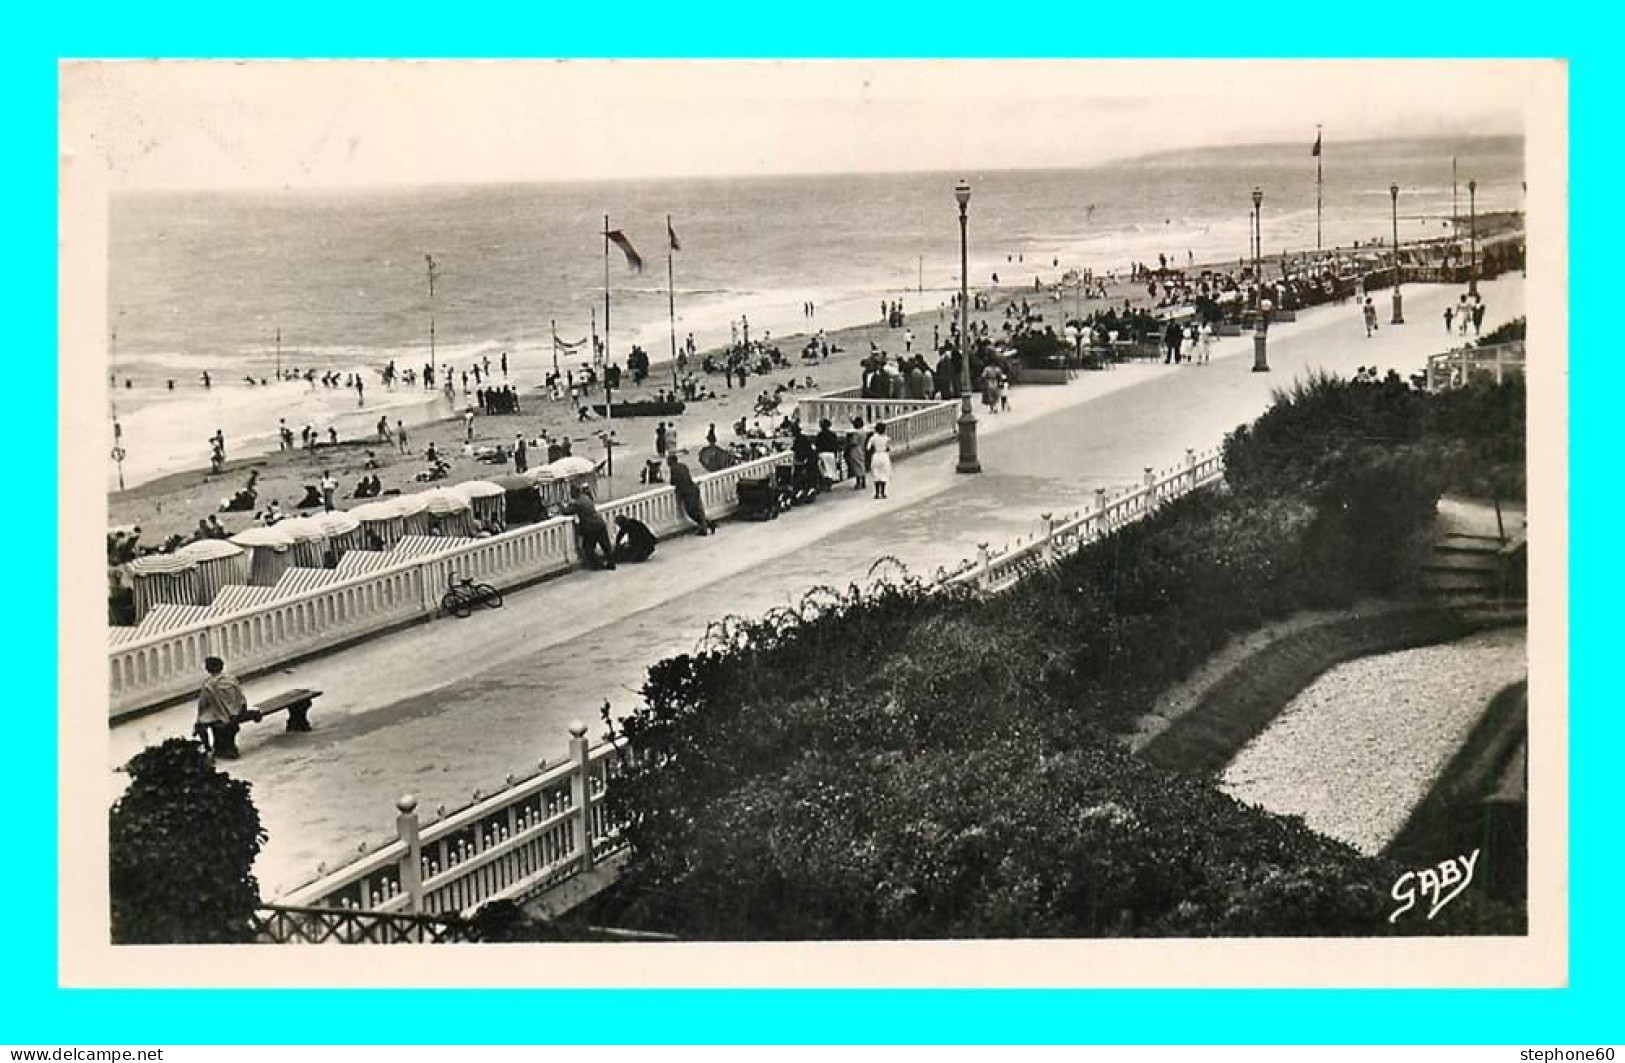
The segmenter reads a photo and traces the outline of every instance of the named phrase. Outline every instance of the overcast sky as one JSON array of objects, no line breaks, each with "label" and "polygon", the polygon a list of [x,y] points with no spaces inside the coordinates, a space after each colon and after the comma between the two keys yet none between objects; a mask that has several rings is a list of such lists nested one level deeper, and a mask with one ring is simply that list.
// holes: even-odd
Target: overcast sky
[{"label": "overcast sky", "polygon": [[691,62],[662,61],[123,63],[65,64],[62,70],[62,151],[106,160],[113,189],[372,186],[447,182],[576,180],[599,178],[1076,166],[1164,149],[1226,143],[1313,140],[1315,123],[1324,123],[1328,142],[1387,136],[1523,132],[1530,80],[1558,69],[1551,63],[1440,61],[1331,62],[845,61]]}]

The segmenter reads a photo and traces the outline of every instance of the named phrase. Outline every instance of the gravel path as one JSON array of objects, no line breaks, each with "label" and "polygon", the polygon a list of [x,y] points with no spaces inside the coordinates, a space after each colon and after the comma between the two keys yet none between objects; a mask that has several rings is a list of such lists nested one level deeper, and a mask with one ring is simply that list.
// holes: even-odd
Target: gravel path
[{"label": "gravel path", "polygon": [[1332,669],[1297,696],[1270,727],[1244,748],[1221,776],[1221,787],[1238,799],[1282,814],[1301,815],[1310,828],[1344,841],[1369,854],[1376,854],[1396,835],[1500,689],[1528,676],[1526,633],[1521,627],[1483,633],[1459,642],[1367,658]]}]

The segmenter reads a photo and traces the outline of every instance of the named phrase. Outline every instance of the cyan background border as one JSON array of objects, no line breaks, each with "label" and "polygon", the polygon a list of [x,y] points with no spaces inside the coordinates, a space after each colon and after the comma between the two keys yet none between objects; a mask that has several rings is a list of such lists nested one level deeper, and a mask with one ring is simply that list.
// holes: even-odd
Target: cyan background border
[{"label": "cyan background border", "polygon": [[[1027,3],[1018,7],[940,3],[858,4],[841,0],[805,5],[514,5],[280,3],[266,7],[84,3],[20,8],[7,16],[0,71],[9,128],[3,179],[13,205],[6,248],[7,340],[17,428],[8,450],[24,479],[16,496],[55,497],[56,401],[43,385],[44,353],[56,349],[56,63],[59,58],[173,56],[714,56],[925,57],[948,56],[1563,56],[1571,62],[1571,426],[1571,988],[1556,991],[457,991],[453,1022],[436,1023],[425,1009],[451,994],[431,991],[273,992],[61,991],[56,989],[55,571],[43,566],[10,565],[10,609],[0,613],[11,667],[7,713],[8,866],[4,876],[0,1042],[45,1044],[230,1043],[276,1038],[298,1043],[388,1042],[440,1031],[448,1040],[518,1043],[588,1037],[627,1042],[964,1041],[1033,1042],[1601,1042],[1620,1038],[1619,804],[1612,762],[1623,743],[1612,685],[1593,652],[1611,640],[1620,578],[1603,560],[1620,506],[1615,492],[1588,492],[1611,460],[1620,369],[1617,285],[1606,281],[1619,233],[1600,202],[1617,170],[1620,79],[1608,16],[1544,17],[1526,4],[1316,5]],[[56,513],[25,526],[14,559],[56,549]]]}]

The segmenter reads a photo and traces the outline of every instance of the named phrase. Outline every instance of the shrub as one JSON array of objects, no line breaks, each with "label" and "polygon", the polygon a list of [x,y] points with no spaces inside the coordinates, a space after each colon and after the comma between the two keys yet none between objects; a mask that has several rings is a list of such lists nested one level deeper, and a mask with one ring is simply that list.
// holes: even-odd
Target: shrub
[{"label": "shrub", "polygon": [[252,866],[266,837],[250,795],[250,785],[216,770],[200,745],[190,739],[174,738],[138,753],[125,767],[131,782],[110,813],[110,886],[113,943],[231,943],[251,940],[250,919],[260,900]]},{"label": "shrub", "polygon": [[633,848],[610,917],[690,936],[724,938],[1342,934],[1473,932],[1517,923],[1519,913],[1465,909],[1448,924],[1386,926],[1386,894],[1398,872],[1286,819],[1239,805],[1205,781],[1165,772],[1124,753],[1115,736],[1229,638],[1296,609],[1343,605],[1364,594],[1405,589],[1420,555],[1441,481],[1442,425],[1465,424],[1474,402],[1501,403],[1508,424],[1517,416],[1505,395],[1458,399],[1459,411],[1401,386],[1352,385],[1318,376],[1295,384],[1262,419],[1226,440],[1229,486],[1183,497],[988,600],[928,593],[917,580],[887,581],[868,591],[812,591],[798,608],[716,625],[703,653],[664,660],[649,671],[642,706],[622,723],[635,758],[608,792]]}]

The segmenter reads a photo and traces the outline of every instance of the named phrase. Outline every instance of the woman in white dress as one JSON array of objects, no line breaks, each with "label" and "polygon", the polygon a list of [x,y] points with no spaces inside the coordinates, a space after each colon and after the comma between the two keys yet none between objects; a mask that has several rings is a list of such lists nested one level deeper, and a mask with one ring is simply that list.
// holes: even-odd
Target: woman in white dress
[{"label": "woman in white dress", "polygon": [[874,499],[886,499],[886,490],[890,475],[892,462],[889,453],[890,442],[884,422],[875,424],[875,430],[868,443],[869,461],[869,474],[874,483]]}]

